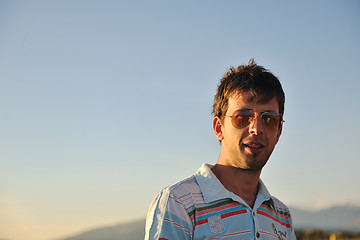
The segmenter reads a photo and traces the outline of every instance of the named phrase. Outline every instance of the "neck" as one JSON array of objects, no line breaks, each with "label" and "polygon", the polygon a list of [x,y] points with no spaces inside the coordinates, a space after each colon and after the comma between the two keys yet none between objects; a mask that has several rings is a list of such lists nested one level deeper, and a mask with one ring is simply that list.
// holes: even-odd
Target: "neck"
[{"label": "neck", "polygon": [[220,181],[226,189],[232,192],[241,198],[252,208],[255,202],[258,190],[258,183],[261,171],[258,170],[256,171],[244,169],[224,165],[216,164],[211,170]]}]

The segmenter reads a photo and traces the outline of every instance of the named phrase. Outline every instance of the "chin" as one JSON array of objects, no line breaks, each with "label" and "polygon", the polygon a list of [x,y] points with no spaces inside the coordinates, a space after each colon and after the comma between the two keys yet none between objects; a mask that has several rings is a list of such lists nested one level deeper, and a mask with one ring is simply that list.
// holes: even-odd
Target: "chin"
[{"label": "chin", "polygon": [[262,168],[266,165],[267,161],[258,161],[254,162],[255,161],[248,163],[247,166],[248,168],[246,169],[257,171],[262,170]]}]

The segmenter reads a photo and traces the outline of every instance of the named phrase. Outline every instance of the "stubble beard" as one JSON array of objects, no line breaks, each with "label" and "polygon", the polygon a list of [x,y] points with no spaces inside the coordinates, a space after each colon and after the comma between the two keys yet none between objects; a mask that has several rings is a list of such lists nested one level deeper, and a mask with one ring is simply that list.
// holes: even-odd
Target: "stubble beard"
[{"label": "stubble beard", "polygon": [[252,171],[261,171],[266,164],[268,160],[269,156],[261,159],[259,158],[261,157],[255,154],[256,155],[248,156],[247,157],[246,161],[245,159],[246,164],[246,168],[243,170]]}]

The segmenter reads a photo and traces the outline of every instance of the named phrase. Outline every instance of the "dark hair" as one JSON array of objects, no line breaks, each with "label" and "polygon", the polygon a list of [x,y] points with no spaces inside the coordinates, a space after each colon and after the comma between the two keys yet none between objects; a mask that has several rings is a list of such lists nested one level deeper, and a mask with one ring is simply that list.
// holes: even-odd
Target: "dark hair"
[{"label": "dark hair", "polygon": [[239,65],[237,68],[231,67],[227,73],[223,76],[217,89],[217,92],[214,99],[213,110],[214,117],[219,117],[223,121],[225,113],[228,109],[228,104],[229,98],[236,94],[242,94],[249,92],[252,97],[248,101],[255,100],[262,103],[270,101],[274,96],[277,100],[279,105],[279,113],[283,115],[284,111],[285,96],[280,81],[269,71],[263,67],[256,64],[252,58],[247,65]]}]

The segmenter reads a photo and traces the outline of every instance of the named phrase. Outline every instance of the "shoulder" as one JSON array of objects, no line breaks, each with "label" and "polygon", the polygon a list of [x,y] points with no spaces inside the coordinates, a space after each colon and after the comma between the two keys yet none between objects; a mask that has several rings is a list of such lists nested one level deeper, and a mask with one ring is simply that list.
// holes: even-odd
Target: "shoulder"
[{"label": "shoulder", "polygon": [[277,211],[286,213],[290,214],[290,211],[288,207],[281,201],[277,198],[273,196],[271,198],[273,202],[273,206]]},{"label": "shoulder", "polygon": [[193,196],[201,194],[201,190],[198,184],[194,175],[191,176],[182,180],[163,189],[161,193],[160,194],[164,196],[178,200],[182,202],[187,199],[193,197]]},{"label": "shoulder", "polygon": [[192,223],[190,219],[190,214],[194,205],[192,196],[197,192],[198,187],[194,176],[191,176],[167,187],[162,190],[155,198],[150,206],[146,220],[146,234],[145,239],[161,239],[169,234],[173,237],[180,236],[175,239],[188,239],[189,234],[191,237]]},{"label": "shoulder", "polygon": [[156,196],[151,205],[148,214],[147,218],[149,223],[152,222],[152,216],[156,215],[163,216],[167,215],[171,219],[170,215],[179,217],[183,219],[188,219],[191,212],[196,204],[203,202],[202,194],[196,180],[195,176],[191,176],[178,182],[165,188]]},{"label": "shoulder", "polygon": [[286,205],[281,201],[275,197],[271,196],[273,208],[275,210],[276,214],[277,215],[289,220],[290,224],[292,223],[292,216],[290,212],[290,210],[287,205]]}]

